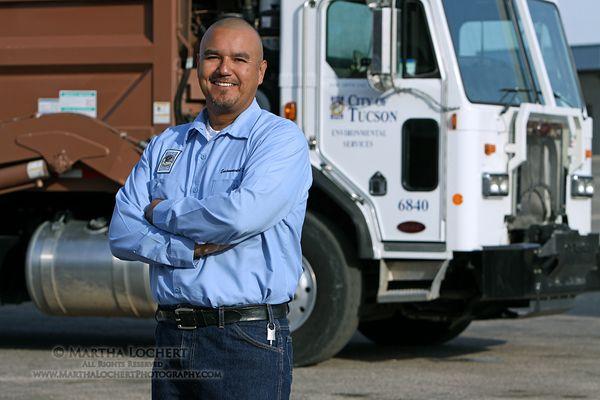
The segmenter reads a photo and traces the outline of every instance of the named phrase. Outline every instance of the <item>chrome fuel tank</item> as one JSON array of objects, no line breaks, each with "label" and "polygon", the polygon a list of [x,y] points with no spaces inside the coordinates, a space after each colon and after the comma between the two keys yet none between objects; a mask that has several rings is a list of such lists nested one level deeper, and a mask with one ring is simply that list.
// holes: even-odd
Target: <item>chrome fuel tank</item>
[{"label": "chrome fuel tank", "polygon": [[56,222],[45,221],[37,229],[32,238],[28,247],[26,261],[26,275],[27,289],[32,300],[43,313],[54,315],[83,316],[112,316],[149,317],[153,316],[156,306],[150,290],[148,265],[140,262],[119,260],[111,254],[107,237],[107,222],[72,220],[66,222],[61,220]]}]

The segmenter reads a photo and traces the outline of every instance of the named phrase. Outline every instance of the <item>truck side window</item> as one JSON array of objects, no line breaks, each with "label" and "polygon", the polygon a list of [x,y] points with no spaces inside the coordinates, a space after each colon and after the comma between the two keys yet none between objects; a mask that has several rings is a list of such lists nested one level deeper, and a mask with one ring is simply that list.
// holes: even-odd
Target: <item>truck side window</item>
[{"label": "truck side window", "polygon": [[372,27],[372,14],[365,2],[333,1],[327,9],[326,48],[326,60],[339,78],[365,78],[367,69],[370,62]]},{"label": "truck side window", "polygon": [[436,121],[432,119],[409,119],[404,124],[402,130],[402,184],[405,189],[411,191],[434,191],[438,184],[438,177],[439,127]]},{"label": "truck side window", "polygon": [[402,49],[399,59],[398,71],[402,71],[403,78],[411,78],[440,77],[439,72],[424,9],[422,5],[419,1],[413,1],[409,0],[401,3],[402,10],[401,37]]}]

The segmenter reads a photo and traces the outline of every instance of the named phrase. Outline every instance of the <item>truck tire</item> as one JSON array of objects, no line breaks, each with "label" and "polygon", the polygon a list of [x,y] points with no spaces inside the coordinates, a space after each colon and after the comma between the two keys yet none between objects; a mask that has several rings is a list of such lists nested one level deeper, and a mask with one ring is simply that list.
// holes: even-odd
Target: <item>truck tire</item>
[{"label": "truck tire", "polygon": [[370,321],[364,321],[359,324],[359,331],[368,338],[378,344],[383,345],[415,346],[424,345],[432,345],[444,343],[453,339],[462,333],[469,325],[471,320],[463,320],[455,322],[447,322],[411,319],[398,314],[386,319]]},{"label": "truck tire", "polygon": [[[361,302],[362,282],[358,259],[348,241],[328,220],[311,212],[307,212],[302,234],[302,245],[305,269],[311,269],[316,282],[312,289],[313,303],[311,310],[303,310],[311,314],[301,316],[303,323],[294,330],[295,320],[291,318],[294,361],[294,366],[306,366],[326,360],[333,356],[345,346],[357,329],[359,307]],[[298,315],[296,308],[302,307],[298,294],[303,289],[302,277],[295,298],[290,304],[290,316]]]}]

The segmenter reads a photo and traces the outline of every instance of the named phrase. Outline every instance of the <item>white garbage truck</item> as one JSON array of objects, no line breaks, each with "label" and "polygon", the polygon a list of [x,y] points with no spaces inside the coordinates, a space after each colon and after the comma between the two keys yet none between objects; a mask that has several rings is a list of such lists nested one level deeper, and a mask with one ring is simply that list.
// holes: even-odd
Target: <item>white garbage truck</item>
[{"label": "white garbage truck", "polygon": [[[174,5],[175,17],[188,33],[171,35],[169,40],[181,44],[177,74],[171,97],[154,107],[154,128],[188,121],[203,106],[194,77],[194,49],[209,23],[223,16],[239,15],[254,24],[262,35],[270,71],[257,97],[263,107],[297,122],[308,140],[314,175],[302,237],[304,271],[289,309],[296,366],[328,360],[345,346],[357,329],[378,344],[425,345],[444,343],[460,334],[473,320],[540,315],[567,310],[578,294],[600,289],[597,257],[599,236],[591,232],[592,177],[591,172],[592,119],[587,115],[574,65],[554,0],[342,0],[222,1],[195,0]],[[65,194],[47,209],[68,211],[53,218],[38,211],[19,236],[28,248],[23,254],[27,294],[44,313],[59,315],[108,315],[151,316],[155,306],[148,287],[147,265],[113,259],[106,243],[106,220],[117,185],[102,188],[111,198],[95,197],[94,202],[106,201],[92,220],[89,209],[82,213]],[[83,179],[90,168],[106,179],[119,183],[112,171],[82,156],[58,173],[50,153],[41,151],[40,177],[51,179]],[[34,120],[61,122],[101,119],[101,109],[97,117],[68,114],[35,115]],[[12,198],[14,208],[22,207],[23,198],[48,193],[44,181]],[[130,146],[142,146],[116,121],[110,134]],[[0,126],[5,132],[27,132],[21,119]],[[89,198],[83,184],[77,190],[77,205]],[[18,144],[34,148],[30,141],[19,139]]]},{"label": "white garbage truck", "polygon": [[543,0],[407,0],[354,2],[346,1],[282,1],[280,86],[282,103],[296,104],[298,121],[310,143],[315,179],[304,236],[305,270],[295,301],[311,312],[299,312],[294,304],[292,316],[297,317],[300,360],[318,361],[337,352],[347,341],[356,327],[376,343],[404,345],[442,343],[460,334],[474,319],[515,317],[567,310],[576,294],[598,287],[597,257],[598,235],[590,233],[593,186],[591,174],[592,121],[587,115],[556,3]]}]

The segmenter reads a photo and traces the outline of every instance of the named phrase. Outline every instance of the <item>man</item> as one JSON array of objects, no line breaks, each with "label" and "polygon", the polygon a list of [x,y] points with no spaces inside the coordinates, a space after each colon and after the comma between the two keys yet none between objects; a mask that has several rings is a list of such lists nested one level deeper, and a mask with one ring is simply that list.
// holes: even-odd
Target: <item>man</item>
[{"label": "man", "polygon": [[[292,350],[286,304],[292,299],[302,270],[300,240],[308,192],[312,180],[306,139],[295,124],[260,109],[254,98],[266,70],[260,37],[254,29],[241,19],[229,18],[214,23],[201,40],[198,68],[199,83],[206,98],[206,107],[193,123],[170,128],[152,140],[117,196],[109,233],[111,250],[118,258],[139,260],[150,264],[150,285],[157,303],[156,356],[152,384],[153,398],[252,399],[280,399],[289,397],[292,377]],[[179,358],[160,348],[182,350]]]}]

